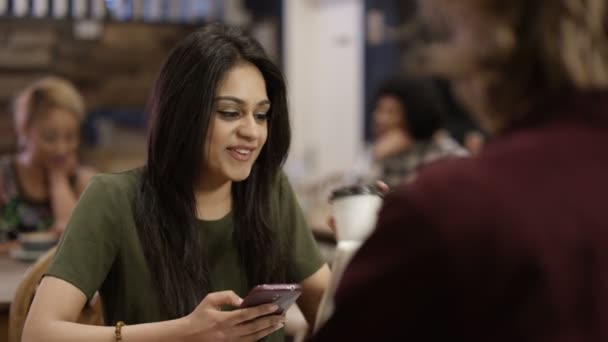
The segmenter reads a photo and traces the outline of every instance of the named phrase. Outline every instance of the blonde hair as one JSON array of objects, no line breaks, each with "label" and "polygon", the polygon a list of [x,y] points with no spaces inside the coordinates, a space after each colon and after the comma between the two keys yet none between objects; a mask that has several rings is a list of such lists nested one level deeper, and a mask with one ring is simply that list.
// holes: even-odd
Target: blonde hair
[{"label": "blonde hair", "polygon": [[38,117],[42,116],[51,109],[62,109],[71,112],[80,123],[85,119],[85,106],[83,98],[73,85],[68,81],[64,79],[56,77],[46,77],[33,83],[18,94],[14,102],[13,109],[15,129],[19,135],[23,135],[31,123]]},{"label": "blonde hair", "polygon": [[[523,0],[419,0],[419,4],[427,9],[426,23],[443,25],[449,33],[466,26],[477,38],[471,46],[465,46],[459,42],[447,40],[427,44],[415,54],[409,65],[423,72],[442,75],[454,81],[473,78],[482,84],[482,96],[469,100],[484,110],[484,114],[498,132],[519,121],[529,119],[531,108],[551,96],[565,91],[599,89],[608,88],[608,6],[605,0],[553,0],[547,1]],[[467,19],[457,18],[463,12]],[[482,27],[472,27],[477,23]]]}]

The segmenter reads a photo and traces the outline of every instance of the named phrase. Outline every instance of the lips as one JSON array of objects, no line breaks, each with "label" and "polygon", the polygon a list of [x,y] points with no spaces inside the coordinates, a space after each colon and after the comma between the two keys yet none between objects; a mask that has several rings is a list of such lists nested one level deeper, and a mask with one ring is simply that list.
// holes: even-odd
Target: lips
[{"label": "lips", "polygon": [[51,161],[53,164],[60,165],[64,164],[67,160],[67,157],[59,155],[60,156],[55,156],[51,157]]},{"label": "lips", "polygon": [[238,161],[243,161],[241,162],[249,161],[253,156],[255,148],[254,147],[236,146],[234,147],[230,147],[227,149],[232,158]]}]

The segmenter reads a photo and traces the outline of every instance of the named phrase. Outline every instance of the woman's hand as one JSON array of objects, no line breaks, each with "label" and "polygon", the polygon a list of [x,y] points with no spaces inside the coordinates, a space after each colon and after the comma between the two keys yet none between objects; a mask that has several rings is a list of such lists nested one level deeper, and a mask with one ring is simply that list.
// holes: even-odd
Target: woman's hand
[{"label": "woman's hand", "polygon": [[193,312],[185,318],[192,332],[186,341],[256,341],[284,327],[284,317],[280,315],[274,315],[278,307],[272,303],[249,308],[233,310],[229,312],[221,311],[221,306],[229,306],[238,307],[243,300],[231,291],[209,293]]},{"label": "woman's hand", "polygon": [[78,161],[75,155],[71,154],[71,155],[64,157],[56,157],[48,161],[47,168],[46,167],[48,180],[51,184],[52,183],[60,181],[68,180],[70,176],[74,174],[78,167]]},{"label": "woman's hand", "polygon": [[394,129],[377,138],[373,145],[373,156],[376,161],[381,161],[389,157],[393,156],[409,149],[414,143],[407,133],[402,129]]},{"label": "woman's hand", "polygon": [[75,174],[78,167],[78,161],[75,154],[70,154],[65,157],[56,157],[47,161],[46,169],[47,185],[49,190],[54,222],[53,231],[60,237],[65,228],[78,199],[78,193],[75,191],[74,186],[70,180],[70,177]]}]

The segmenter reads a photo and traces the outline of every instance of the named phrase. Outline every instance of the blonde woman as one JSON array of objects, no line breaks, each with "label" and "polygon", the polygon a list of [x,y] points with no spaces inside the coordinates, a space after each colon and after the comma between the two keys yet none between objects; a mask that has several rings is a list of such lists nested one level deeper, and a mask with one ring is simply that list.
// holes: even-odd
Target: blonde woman
[{"label": "blonde woman", "polygon": [[608,68],[608,4],[603,0],[565,0],[543,1],[517,0],[420,0],[426,24],[441,38],[419,52],[414,60],[417,70],[447,76],[463,102],[493,138],[480,153],[470,158],[455,159],[436,164],[421,171],[414,182],[397,189],[387,197],[375,232],[354,258],[337,293],[335,315],[319,333],[317,341],[565,341],[608,341],[608,335],[608,215],[605,198],[608,191]]},{"label": "blonde woman", "polygon": [[9,238],[15,238],[19,233],[30,232],[55,232],[59,235],[63,230],[79,195],[94,173],[92,169],[79,165],[77,153],[80,140],[80,125],[84,118],[85,110],[83,99],[74,86],[67,81],[56,77],[48,77],[31,84],[18,95],[14,104],[14,120],[19,146],[17,153],[0,157],[0,233]]}]

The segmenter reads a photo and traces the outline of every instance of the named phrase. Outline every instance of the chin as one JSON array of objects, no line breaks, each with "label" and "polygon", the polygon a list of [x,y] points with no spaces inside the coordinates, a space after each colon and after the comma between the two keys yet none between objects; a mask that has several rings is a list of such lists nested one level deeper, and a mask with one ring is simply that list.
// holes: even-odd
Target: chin
[{"label": "chin", "polygon": [[230,180],[231,180],[234,182],[239,182],[243,181],[247,179],[251,173],[251,169],[247,169],[249,170],[238,172],[232,172],[228,174]]}]

